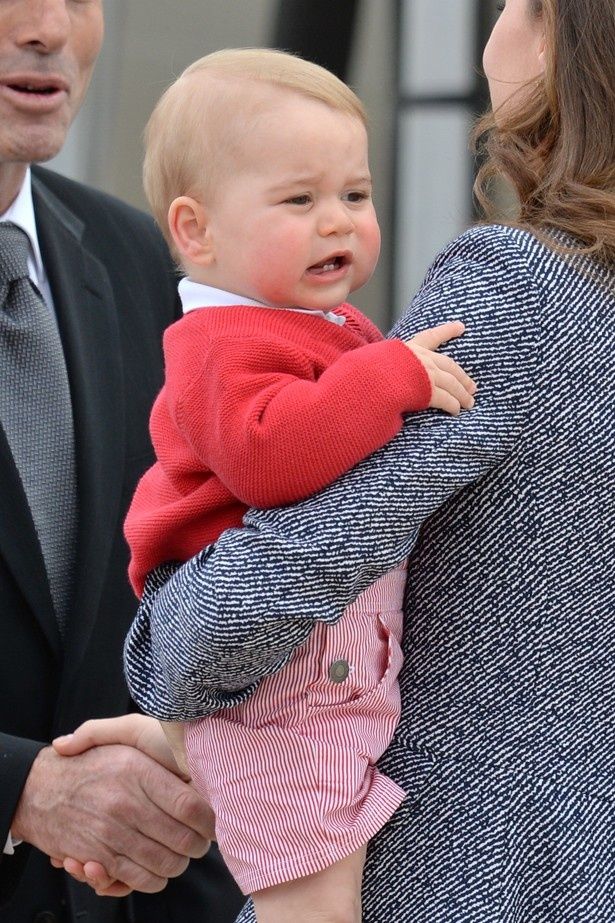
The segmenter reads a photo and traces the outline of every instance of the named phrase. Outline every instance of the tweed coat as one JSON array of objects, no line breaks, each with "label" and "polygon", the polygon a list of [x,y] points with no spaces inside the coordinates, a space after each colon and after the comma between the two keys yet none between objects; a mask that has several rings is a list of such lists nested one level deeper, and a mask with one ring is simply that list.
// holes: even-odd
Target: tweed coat
[{"label": "tweed coat", "polygon": [[[399,436],[320,494],[292,507],[248,513],[245,529],[231,531],[179,570],[159,570],[126,644],[129,685],[145,710],[183,717],[205,712],[249,694],[251,684],[280,665],[305,638],[314,620],[333,623],[363,588],[409,553],[400,725],[380,766],[408,792],[404,804],[370,845],[364,878],[365,923],[457,923],[598,923],[615,920],[613,789],[615,742],[613,733],[615,588],[614,522],[615,378],[615,272],[578,257],[562,257],[525,231],[492,226],[471,229],[455,241],[434,261],[421,290],[392,334],[403,337],[448,318],[464,319],[468,332],[447,349],[478,381],[477,407],[455,419],[433,411],[409,416]],[[248,907],[240,919],[254,919]]]}]

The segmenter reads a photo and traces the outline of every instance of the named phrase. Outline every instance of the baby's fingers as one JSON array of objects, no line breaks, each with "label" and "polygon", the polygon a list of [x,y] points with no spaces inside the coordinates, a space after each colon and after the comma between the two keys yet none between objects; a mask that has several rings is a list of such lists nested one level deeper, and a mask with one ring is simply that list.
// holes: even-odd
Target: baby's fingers
[{"label": "baby's fingers", "polygon": [[99,862],[89,861],[82,863],[72,858],[66,857],[60,866],[76,880],[89,885],[98,895],[103,896],[123,897],[128,895],[132,889],[123,883],[110,877],[103,866]]},{"label": "baby's fingers", "polygon": [[131,893],[132,889],[123,883],[110,877],[103,866],[99,863],[94,861],[88,861],[84,864],[83,869],[87,882],[96,892],[100,896],[106,896],[123,897]]},{"label": "baby's fingers", "polygon": [[454,375],[436,368],[432,373],[432,400],[430,406],[437,408],[456,415],[461,408],[470,409],[474,406],[474,399]]},{"label": "baby's fingers", "polygon": [[83,868],[83,873],[89,884],[97,890],[103,890],[108,888],[115,883],[115,879],[108,875],[107,871],[101,863],[91,860],[84,863]]},{"label": "baby's fingers", "polygon": [[440,388],[433,387],[432,392],[432,397],[430,407],[441,410],[451,415],[458,416],[461,410],[460,402],[453,397],[449,392]]},{"label": "baby's fingers", "polygon": [[448,356],[437,353],[433,353],[430,358],[438,370],[454,377],[461,385],[469,395],[473,395],[477,389],[476,384],[473,379],[469,376],[457,362]]},{"label": "baby's fingers", "polygon": [[451,321],[420,332],[413,337],[409,342],[413,343],[424,348],[434,351],[448,341],[461,335],[465,332],[465,325],[459,321]]},{"label": "baby's fingers", "polygon": [[133,892],[133,889],[121,882],[116,881],[107,888],[104,889],[94,888],[96,894],[101,897],[109,897],[122,898],[127,896]]},{"label": "baby's fingers", "polygon": [[63,861],[62,866],[66,872],[72,876],[76,880],[82,883],[86,883],[87,879],[84,870],[84,864],[67,856]]},{"label": "baby's fingers", "polygon": [[84,722],[70,734],[57,737],[51,742],[54,748],[61,756],[74,756],[92,748],[109,744],[122,744],[143,749],[138,746],[138,737],[143,725],[156,724],[153,720],[137,714],[131,714],[113,718],[99,719],[91,719]]}]

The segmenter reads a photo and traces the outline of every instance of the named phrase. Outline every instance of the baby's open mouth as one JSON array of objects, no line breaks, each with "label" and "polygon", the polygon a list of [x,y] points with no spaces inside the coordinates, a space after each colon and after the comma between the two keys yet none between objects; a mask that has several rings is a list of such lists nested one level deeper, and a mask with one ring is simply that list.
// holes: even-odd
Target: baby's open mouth
[{"label": "baby's open mouth", "polygon": [[341,254],[339,255],[331,256],[320,262],[308,268],[309,273],[319,275],[338,270],[347,264],[349,260],[347,256]]}]

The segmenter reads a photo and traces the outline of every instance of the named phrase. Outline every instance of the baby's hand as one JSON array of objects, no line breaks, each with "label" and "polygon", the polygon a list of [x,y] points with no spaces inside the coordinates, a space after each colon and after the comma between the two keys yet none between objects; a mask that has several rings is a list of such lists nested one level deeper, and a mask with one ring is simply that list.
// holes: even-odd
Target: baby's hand
[{"label": "baby's hand", "polygon": [[430,379],[432,387],[432,396],[429,406],[456,415],[463,409],[471,409],[474,405],[475,383],[454,360],[449,357],[438,353],[437,349],[449,340],[463,334],[465,330],[464,323],[453,321],[422,331],[405,343],[414,353],[423,365]]}]

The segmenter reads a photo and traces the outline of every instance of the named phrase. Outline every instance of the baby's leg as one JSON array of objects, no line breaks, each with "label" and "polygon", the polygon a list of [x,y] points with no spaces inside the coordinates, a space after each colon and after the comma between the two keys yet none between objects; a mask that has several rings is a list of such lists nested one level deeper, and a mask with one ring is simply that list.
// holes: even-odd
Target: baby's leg
[{"label": "baby's leg", "polygon": [[361,894],[362,874],[366,851],[365,846],[348,857],[312,875],[256,892],[252,895],[258,923],[344,923],[361,923]]},{"label": "baby's leg", "polygon": [[190,774],[187,762],[184,738],[184,722],[176,721],[171,722],[167,721],[160,721],[163,730],[176,762],[180,770],[188,776],[190,776]]}]

